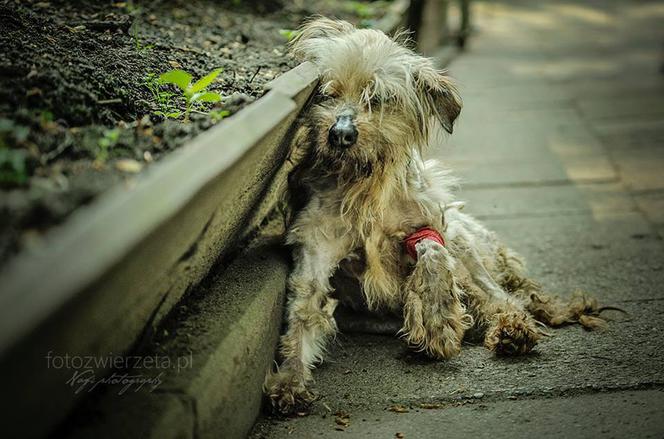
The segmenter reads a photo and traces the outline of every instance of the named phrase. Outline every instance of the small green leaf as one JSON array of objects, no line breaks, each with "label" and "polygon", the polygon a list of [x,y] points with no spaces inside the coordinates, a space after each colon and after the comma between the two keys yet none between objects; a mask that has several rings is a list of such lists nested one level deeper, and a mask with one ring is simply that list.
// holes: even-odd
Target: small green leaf
[{"label": "small green leaf", "polygon": [[222,99],[221,98],[219,94],[214,92],[207,92],[203,93],[198,93],[193,96],[191,100],[193,102],[205,102],[214,103],[218,102]]},{"label": "small green leaf", "polygon": [[167,83],[171,83],[177,85],[181,90],[185,91],[189,88],[192,78],[190,74],[182,70],[177,69],[166,72],[160,75],[159,82],[163,84]]},{"label": "small green leaf", "polygon": [[299,34],[299,31],[290,29],[280,29],[278,33],[288,41],[290,41],[294,38]]},{"label": "small green leaf", "polygon": [[223,70],[219,68],[214,70],[210,73],[202,78],[192,85],[190,90],[193,94],[201,91],[207,88],[216,78]]},{"label": "small green leaf", "polygon": [[212,120],[216,122],[230,115],[230,111],[226,110],[213,110],[209,112],[209,116],[213,119]]},{"label": "small green leaf", "polygon": [[179,118],[182,114],[182,113],[178,111],[172,112],[155,111],[154,114],[168,119],[169,118],[175,119]]},{"label": "small green leaf", "polygon": [[5,147],[0,147],[0,186],[5,186],[20,185],[26,183],[28,179],[26,164],[27,153],[23,150],[10,149]]}]

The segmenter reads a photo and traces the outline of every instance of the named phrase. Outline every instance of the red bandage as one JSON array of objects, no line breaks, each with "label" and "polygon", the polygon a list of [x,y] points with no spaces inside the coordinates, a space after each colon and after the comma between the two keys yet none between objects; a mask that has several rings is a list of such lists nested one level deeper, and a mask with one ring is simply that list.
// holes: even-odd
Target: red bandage
[{"label": "red bandage", "polygon": [[429,227],[424,227],[407,236],[404,240],[404,245],[407,252],[414,260],[417,260],[417,253],[415,247],[417,243],[425,239],[429,239],[435,241],[444,246],[445,246],[445,242],[442,235],[437,231]]}]

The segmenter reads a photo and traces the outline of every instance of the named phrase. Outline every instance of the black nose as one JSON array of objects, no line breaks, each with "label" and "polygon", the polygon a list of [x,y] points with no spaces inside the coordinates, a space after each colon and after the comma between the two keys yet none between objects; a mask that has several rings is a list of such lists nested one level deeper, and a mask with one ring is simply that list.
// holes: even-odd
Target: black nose
[{"label": "black nose", "polygon": [[355,144],[358,136],[358,132],[350,116],[340,116],[334,125],[330,128],[329,135],[329,142],[333,147],[342,148],[348,148]]}]

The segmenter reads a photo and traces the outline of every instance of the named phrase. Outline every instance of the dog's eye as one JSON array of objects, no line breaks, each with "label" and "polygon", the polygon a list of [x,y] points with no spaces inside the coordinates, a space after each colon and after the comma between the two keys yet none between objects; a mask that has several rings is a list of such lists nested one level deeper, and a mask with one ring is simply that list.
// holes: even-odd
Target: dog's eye
[{"label": "dog's eye", "polygon": [[326,89],[320,89],[320,95],[325,98],[334,99],[336,99],[338,97],[338,93],[336,90],[330,89],[324,90]]}]

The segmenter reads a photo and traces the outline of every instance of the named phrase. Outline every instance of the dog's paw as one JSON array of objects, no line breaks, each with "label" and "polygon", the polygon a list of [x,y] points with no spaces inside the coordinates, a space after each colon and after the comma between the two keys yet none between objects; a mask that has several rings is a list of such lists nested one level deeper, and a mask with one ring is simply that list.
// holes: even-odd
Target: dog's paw
[{"label": "dog's paw", "polygon": [[430,302],[424,301],[415,293],[410,293],[404,308],[404,327],[400,330],[409,346],[424,352],[432,358],[441,359],[448,359],[460,354],[462,340],[465,332],[472,324],[472,317],[466,313],[461,303],[452,301],[445,303]]},{"label": "dog's paw", "polygon": [[440,316],[429,318],[425,325],[427,336],[423,346],[425,352],[433,358],[440,359],[447,359],[460,355],[463,336],[469,324],[467,320],[468,315],[463,315],[448,319],[441,319]]},{"label": "dog's paw", "polygon": [[504,312],[496,314],[493,318],[492,322],[487,331],[485,339],[485,346],[499,355],[519,355],[528,353],[535,347],[541,335],[533,319],[523,312]]},{"label": "dog's paw", "polygon": [[265,386],[265,392],[271,403],[272,410],[275,414],[286,415],[284,416],[300,413],[308,413],[312,403],[316,398],[314,394],[308,390],[302,377],[298,374],[292,371],[280,371],[275,373],[271,373],[266,377]]}]

